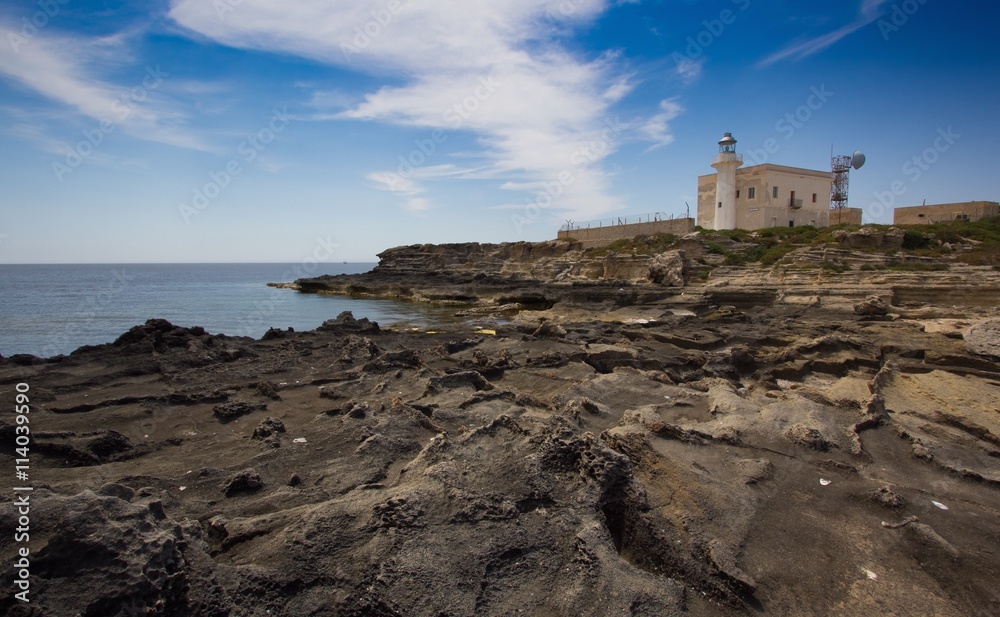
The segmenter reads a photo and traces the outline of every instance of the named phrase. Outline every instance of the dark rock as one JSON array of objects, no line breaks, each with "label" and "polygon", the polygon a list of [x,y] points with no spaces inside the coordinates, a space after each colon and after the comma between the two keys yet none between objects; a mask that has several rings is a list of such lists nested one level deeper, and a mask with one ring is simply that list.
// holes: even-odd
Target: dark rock
[{"label": "dark rock", "polygon": [[536,328],[532,333],[532,335],[538,337],[561,338],[566,336],[567,332],[562,326],[548,321],[546,321]]},{"label": "dark rock", "polygon": [[131,504],[116,496],[101,496],[89,491],[67,496],[37,490],[31,495],[32,540],[39,542],[39,549],[31,554],[31,611],[21,611],[25,606],[8,593],[0,602],[0,613],[7,615],[84,615],[118,617],[137,615],[193,615],[216,617],[230,615],[235,608],[216,581],[216,566],[209,556],[198,525],[159,516],[145,504]]},{"label": "dark rock", "polygon": [[282,330],[271,327],[264,334],[261,339],[262,341],[266,341],[286,338],[289,334],[293,334],[295,332],[293,328],[289,327],[285,330]]},{"label": "dark rock", "polygon": [[260,395],[275,400],[280,400],[281,396],[278,392],[278,388],[276,384],[272,382],[264,380],[260,380],[255,386],[255,390]]},{"label": "dark rock", "polygon": [[337,386],[329,385],[319,387],[319,397],[333,400],[344,398],[344,395]]},{"label": "dark rock", "polygon": [[213,406],[213,414],[223,422],[227,422],[254,411],[266,409],[266,404],[262,403],[258,404],[252,404],[241,401],[230,401]]},{"label": "dark rock", "polygon": [[275,437],[280,433],[285,433],[286,431],[284,424],[280,419],[272,418],[268,417],[259,424],[255,429],[252,435],[252,439],[256,439],[263,440],[267,438]]},{"label": "dark rock", "polygon": [[384,373],[392,370],[414,368],[420,366],[421,362],[419,354],[415,350],[409,349],[405,349],[400,351],[384,353],[366,364],[363,368],[364,372],[375,373]]},{"label": "dark rock", "polygon": [[89,442],[86,447],[92,453],[102,459],[106,460],[114,456],[128,451],[132,449],[132,444],[128,437],[123,434],[113,430],[105,430],[103,434]]},{"label": "dark rock", "polygon": [[438,377],[433,377],[429,379],[425,389],[425,395],[430,392],[439,392],[448,389],[466,386],[470,386],[477,390],[492,390],[493,386],[482,374],[477,371],[470,370],[458,372]]},{"label": "dark rock", "polygon": [[393,498],[374,506],[368,527],[372,529],[393,528],[408,528],[424,526],[420,518],[424,513],[422,509],[411,503],[405,498]]},{"label": "dark rock", "polygon": [[459,352],[476,346],[482,343],[483,338],[477,338],[475,339],[466,339],[446,342],[444,347],[446,352],[449,354],[454,354]]},{"label": "dark rock", "polygon": [[238,473],[229,479],[225,484],[222,490],[225,496],[229,497],[242,492],[253,492],[262,488],[264,484],[262,479],[258,472],[252,468],[248,468]]},{"label": "dark rock", "polygon": [[357,320],[350,311],[344,311],[335,319],[325,321],[317,330],[323,332],[334,334],[374,334],[380,331],[379,325],[377,323],[364,318]]},{"label": "dark rock", "polygon": [[131,488],[122,484],[112,483],[107,483],[100,487],[97,492],[98,495],[116,497],[125,501],[131,501],[135,494],[135,491]]},{"label": "dark rock", "polygon": [[889,508],[900,508],[905,504],[905,500],[888,486],[882,486],[868,493],[868,498],[879,504]]}]

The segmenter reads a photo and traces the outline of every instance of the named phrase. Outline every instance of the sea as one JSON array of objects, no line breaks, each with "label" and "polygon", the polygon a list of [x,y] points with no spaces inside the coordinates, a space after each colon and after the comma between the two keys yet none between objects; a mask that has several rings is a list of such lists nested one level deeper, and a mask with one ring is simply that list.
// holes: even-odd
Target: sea
[{"label": "sea", "polygon": [[163,318],[178,326],[201,326],[211,333],[259,338],[271,327],[310,330],[348,310],[358,319],[366,317],[383,325],[407,323],[417,328],[451,320],[455,309],[409,302],[299,293],[293,290],[270,287],[266,283],[289,282],[309,275],[362,273],[374,268],[375,263],[315,264],[264,264],[150,264],[0,265],[0,355],[28,354],[44,357],[67,354],[82,346],[109,343],[132,327],[153,318]]}]

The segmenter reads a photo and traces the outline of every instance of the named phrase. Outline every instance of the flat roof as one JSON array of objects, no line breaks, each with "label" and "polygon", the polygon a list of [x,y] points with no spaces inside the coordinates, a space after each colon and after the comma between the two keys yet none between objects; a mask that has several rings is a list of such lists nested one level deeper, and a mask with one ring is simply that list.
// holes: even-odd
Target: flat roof
[{"label": "flat roof", "polygon": [[[745,173],[752,171],[768,171],[818,177],[822,177],[823,179],[832,180],[832,172],[793,167],[769,163],[765,163],[736,169],[738,174]],[[698,178],[704,178],[718,175],[714,172],[709,174],[699,175]]]},{"label": "flat roof", "polygon": [[914,206],[896,207],[895,210],[928,208],[943,207],[949,207],[979,204],[1000,206],[1000,202],[981,200],[972,200],[974,201],[952,202],[940,204],[925,204]]}]

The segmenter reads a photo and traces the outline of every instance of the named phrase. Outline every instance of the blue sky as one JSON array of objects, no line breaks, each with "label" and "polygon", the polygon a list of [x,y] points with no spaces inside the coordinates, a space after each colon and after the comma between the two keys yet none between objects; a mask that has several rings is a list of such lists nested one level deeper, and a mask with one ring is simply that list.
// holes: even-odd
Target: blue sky
[{"label": "blue sky", "polygon": [[722,132],[732,131],[746,160],[828,170],[830,155],[865,151],[869,163],[851,176],[850,205],[864,208],[867,222],[891,222],[891,206],[1000,198],[993,157],[1000,139],[1000,58],[995,41],[998,8],[980,3],[924,0],[823,3],[790,1],[464,0],[179,0],[163,1],[7,0],[0,10],[0,150],[5,189],[0,197],[0,263],[43,263],[372,261],[386,247],[415,243],[552,239],[561,223],[653,212],[684,215],[686,202],[696,206],[696,176],[708,173]]}]

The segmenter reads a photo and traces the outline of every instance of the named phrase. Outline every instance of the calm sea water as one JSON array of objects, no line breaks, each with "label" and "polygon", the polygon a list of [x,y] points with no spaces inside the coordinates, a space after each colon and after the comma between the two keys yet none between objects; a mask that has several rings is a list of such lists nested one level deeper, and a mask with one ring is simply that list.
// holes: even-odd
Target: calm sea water
[{"label": "calm sea water", "polygon": [[358,273],[370,270],[375,264],[323,264],[313,273],[304,273],[300,264],[145,264],[111,265],[0,265],[0,355],[9,356],[20,352],[44,357],[69,353],[78,347],[111,342],[126,330],[151,318],[163,318],[182,326],[201,326],[210,332],[259,338],[270,327],[310,330],[348,309],[358,318],[367,317],[384,325],[403,322],[426,326],[448,318],[455,309],[436,308],[413,303],[307,294],[265,286],[269,282],[288,282],[306,275]]}]

